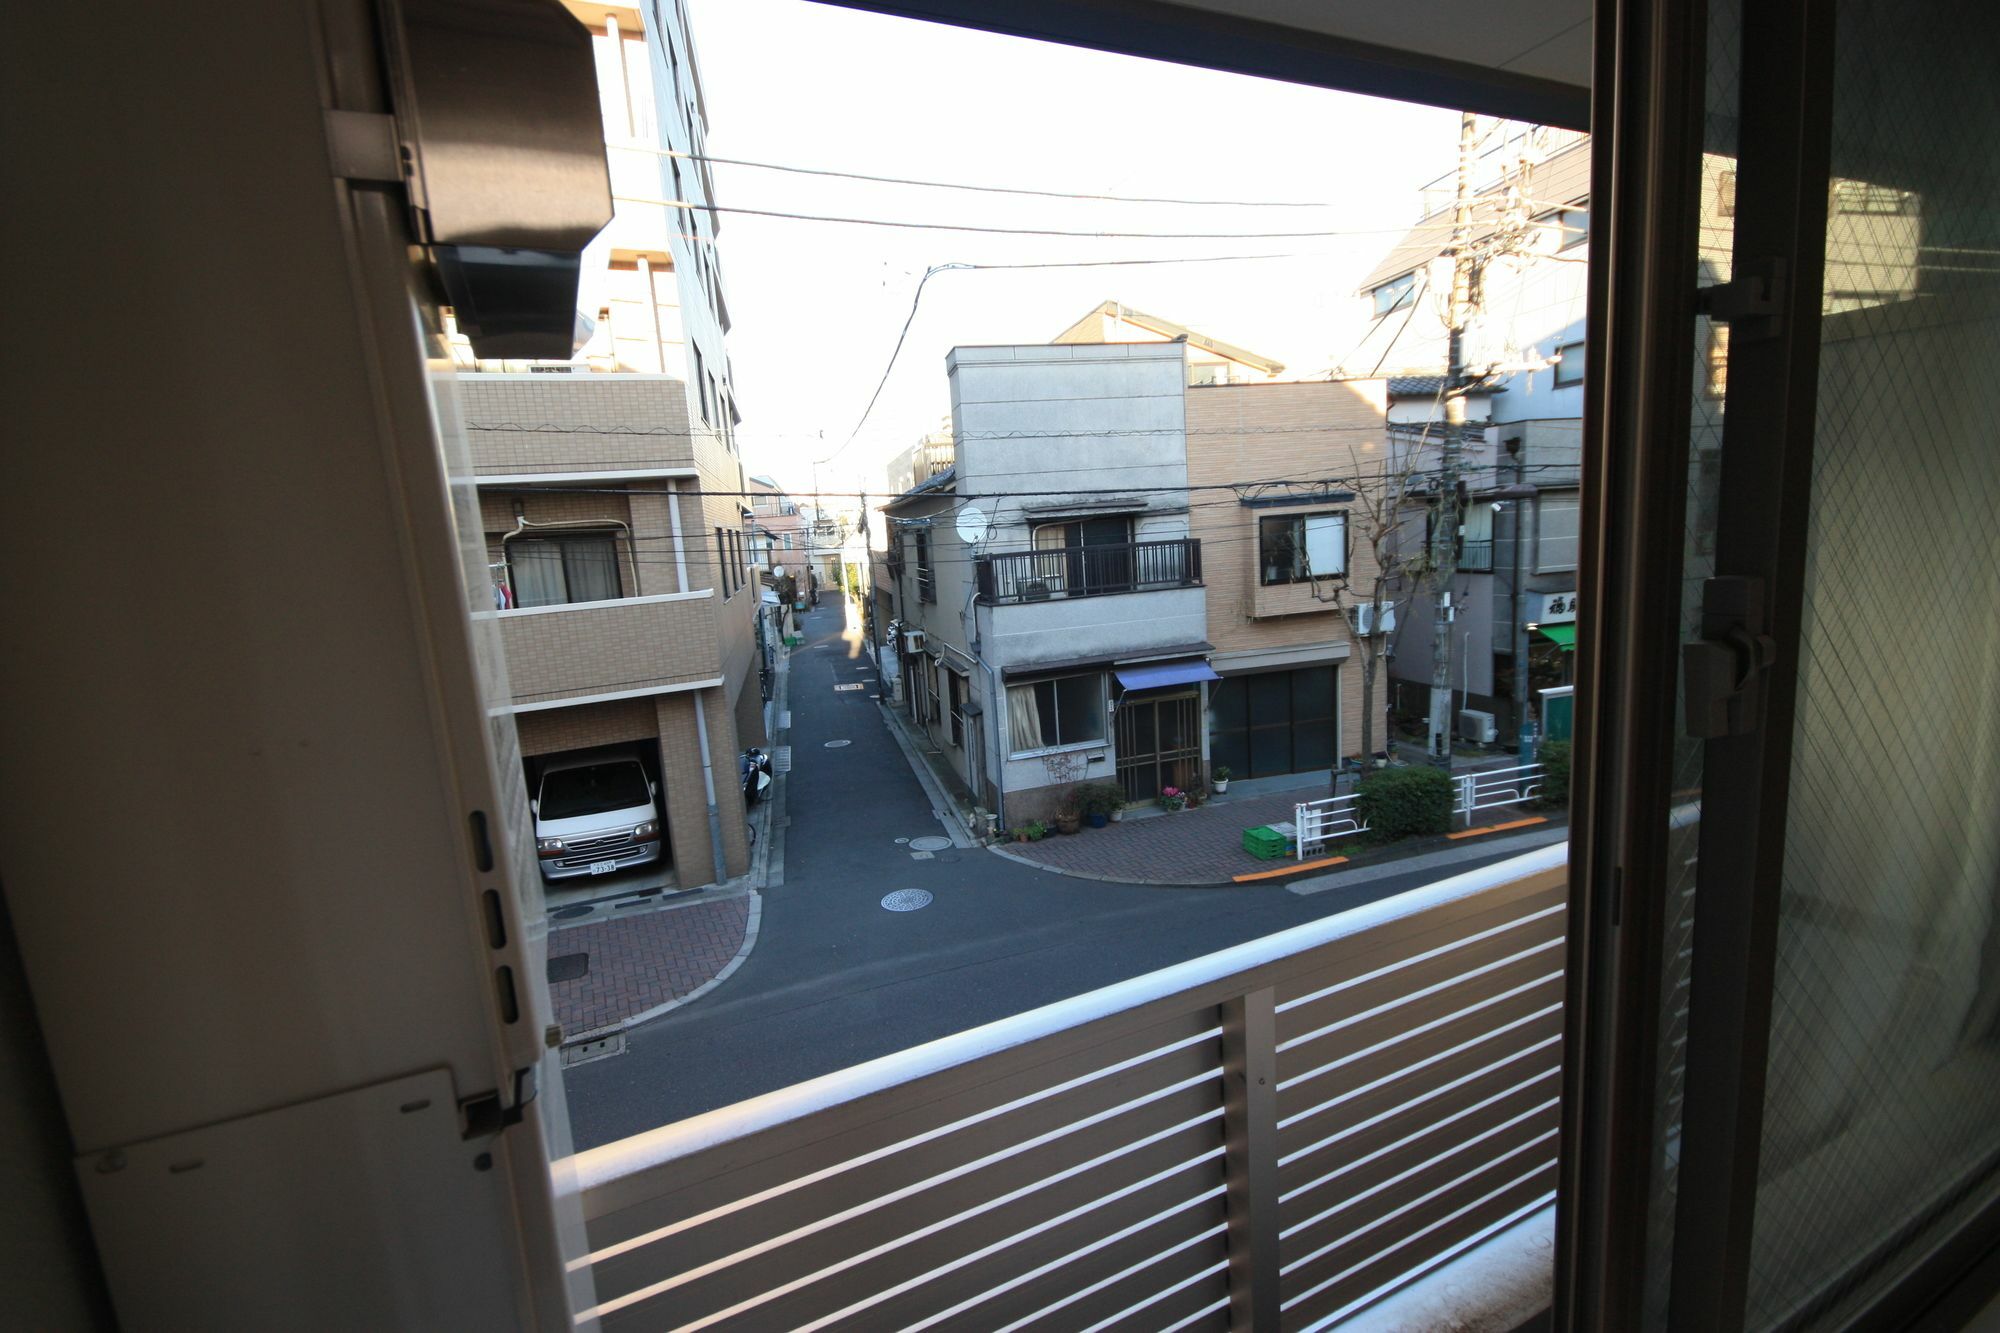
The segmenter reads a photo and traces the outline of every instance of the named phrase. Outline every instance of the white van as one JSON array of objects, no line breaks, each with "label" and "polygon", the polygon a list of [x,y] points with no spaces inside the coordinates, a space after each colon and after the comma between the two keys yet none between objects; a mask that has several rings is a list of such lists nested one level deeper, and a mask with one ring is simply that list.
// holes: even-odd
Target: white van
[{"label": "white van", "polygon": [[656,788],[635,756],[625,751],[591,750],[553,758],[543,768],[531,803],[539,864],[544,878],[550,881],[601,874],[661,859],[662,843]]}]

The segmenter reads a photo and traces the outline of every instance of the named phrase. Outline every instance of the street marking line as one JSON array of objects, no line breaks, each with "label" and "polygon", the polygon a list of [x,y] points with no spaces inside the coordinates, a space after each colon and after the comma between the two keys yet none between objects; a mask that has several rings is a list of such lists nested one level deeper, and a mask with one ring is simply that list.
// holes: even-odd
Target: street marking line
[{"label": "street marking line", "polygon": [[1547,823],[1547,817],[1536,816],[1499,824],[1465,830],[1447,835],[1448,840],[1458,840]]},{"label": "street marking line", "polygon": [[1263,871],[1234,875],[1232,880],[1239,883],[1256,881],[1285,876],[1305,871],[1333,866],[1348,862],[1349,858],[1341,856],[1314,860]]},{"label": "street marking line", "polygon": [[834,684],[833,689],[837,692],[859,691],[865,688],[863,683],[855,682],[857,683]]}]

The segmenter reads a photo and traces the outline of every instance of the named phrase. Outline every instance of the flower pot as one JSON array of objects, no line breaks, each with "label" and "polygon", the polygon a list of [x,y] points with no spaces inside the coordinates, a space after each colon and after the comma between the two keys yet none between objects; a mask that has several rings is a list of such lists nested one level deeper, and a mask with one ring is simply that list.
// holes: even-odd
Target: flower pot
[{"label": "flower pot", "polygon": [[1030,841],[1030,835],[1025,831],[1018,831],[1013,834],[1015,843],[1024,844]]},{"label": "flower pot", "polygon": [[1227,791],[1229,783],[1229,779],[1215,779],[1212,783],[1212,789],[1215,794],[1220,795]]},{"label": "flower pot", "polygon": [[1109,820],[1105,814],[1093,812],[1086,817],[1090,828],[1104,828]]},{"label": "flower pot", "polygon": [[1062,834],[1068,835],[1077,833],[1081,825],[1081,816],[1073,814],[1057,814],[1055,822],[1057,831]]},{"label": "flower pot", "polygon": [[1124,811],[1122,808],[1110,812],[1108,817],[1111,822],[1122,822],[1124,815]]}]

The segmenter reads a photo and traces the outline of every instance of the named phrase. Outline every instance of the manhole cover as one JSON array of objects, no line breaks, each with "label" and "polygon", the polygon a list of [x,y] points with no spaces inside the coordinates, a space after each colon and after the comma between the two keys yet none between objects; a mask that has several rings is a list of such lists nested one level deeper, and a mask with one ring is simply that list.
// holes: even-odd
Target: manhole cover
[{"label": "manhole cover", "polygon": [[839,739],[830,741],[824,743],[824,748],[842,748],[850,745],[852,741],[845,739]]},{"label": "manhole cover", "polygon": [[911,888],[894,891],[881,899],[881,906],[889,911],[898,912],[914,911],[930,904],[933,900],[933,895],[928,891],[920,889]]},{"label": "manhole cover", "polygon": [[547,980],[551,983],[579,980],[586,975],[589,969],[589,956],[587,951],[554,956],[547,958]]},{"label": "manhole cover", "polygon": [[909,845],[912,850],[921,851],[937,852],[949,849],[953,844],[949,837],[934,835],[928,835],[912,839]]}]

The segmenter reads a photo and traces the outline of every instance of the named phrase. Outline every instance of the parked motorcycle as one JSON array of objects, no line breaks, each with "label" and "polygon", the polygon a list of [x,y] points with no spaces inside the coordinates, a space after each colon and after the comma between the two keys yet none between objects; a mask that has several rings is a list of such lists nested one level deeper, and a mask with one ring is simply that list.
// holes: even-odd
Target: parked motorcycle
[{"label": "parked motorcycle", "polygon": [[773,782],[771,759],[767,752],[756,746],[742,752],[739,767],[743,798],[746,806],[754,805],[766,796]]}]

